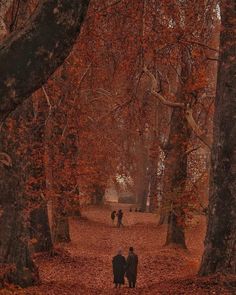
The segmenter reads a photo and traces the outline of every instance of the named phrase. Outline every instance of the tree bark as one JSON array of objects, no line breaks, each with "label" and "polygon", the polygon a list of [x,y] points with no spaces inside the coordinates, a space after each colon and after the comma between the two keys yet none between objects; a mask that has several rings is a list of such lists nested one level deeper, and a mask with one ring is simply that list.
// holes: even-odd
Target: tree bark
[{"label": "tree bark", "polygon": [[[62,89],[62,94],[58,99],[60,102],[53,109],[47,122],[47,126],[48,130],[45,130],[47,139],[46,145],[49,145],[46,147],[48,162],[47,173],[50,178],[50,183],[49,188],[52,200],[52,234],[54,243],[63,242],[70,242],[69,225],[69,216],[75,208],[78,197],[78,137],[76,123],[77,113],[73,93],[69,93],[74,89],[69,87],[69,89]],[[65,72],[63,76],[65,79]]]},{"label": "tree bark", "polygon": [[[148,191],[148,185],[149,185],[147,172],[148,164],[148,153],[147,149],[145,145],[145,139],[143,134],[140,134],[137,139],[136,142],[136,152],[137,156],[136,167],[136,173],[134,181],[135,183],[135,187],[136,193],[137,203],[140,207],[141,211],[145,212],[146,211],[146,207]],[[143,126],[142,129],[144,129]]]},{"label": "tree bark", "polygon": [[38,270],[31,258],[30,247],[29,218],[31,209],[33,205],[31,193],[26,188],[26,182],[28,181],[31,169],[31,163],[29,155],[32,152],[28,149],[25,154],[25,146],[28,139],[28,130],[27,125],[32,117],[32,109],[26,101],[2,127],[1,134],[1,150],[7,151],[12,159],[12,167],[1,167],[0,172],[0,189],[1,193],[0,200],[0,208],[2,213],[0,217],[0,262],[4,264],[12,264],[13,268],[11,272],[6,275],[8,281],[24,287],[37,283],[39,279]]},{"label": "tree bark", "polygon": [[67,205],[68,201],[64,195],[58,195],[56,196],[55,196],[52,202],[52,234],[53,242],[56,243],[63,243],[63,242],[67,243],[71,241],[70,237],[69,224]]},{"label": "tree bark", "polygon": [[48,153],[47,157],[48,161],[47,174],[51,178],[47,180],[48,184],[49,194],[52,201],[52,237],[54,243],[66,242],[70,241],[69,227],[68,212],[68,202],[69,204],[68,195],[68,191],[72,189],[70,184],[69,177],[65,172],[66,166],[68,159],[68,155],[70,147],[67,146],[64,140],[63,135],[63,131],[67,123],[66,113],[58,107],[53,109],[49,118],[47,122],[47,130],[45,130],[47,138],[46,146],[47,144],[48,146],[46,149]]},{"label": "tree bark", "polygon": [[98,184],[94,184],[93,186],[93,190],[94,190],[92,194],[93,204],[96,205],[102,205],[104,202],[105,189],[100,185]]},{"label": "tree bark", "polygon": [[165,197],[162,205],[168,216],[168,228],[166,241],[166,245],[174,244],[180,246],[178,247],[186,248],[184,230],[184,219],[183,208],[184,204],[182,197],[184,192],[186,179],[187,175],[187,157],[186,152],[188,141],[189,135],[189,131],[187,127],[187,123],[185,119],[185,115],[183,110],[175,108],[173,111],[171,119],[171,125],[167,156],[165,162],[165,170],[164,193],[163,193]]},{"label": "tree bark", "polygon": [[223,273],[236,274],[236,178],[236,116],[236,66],[235,62],[236,40],[235,29],[236,31],[236,25],[235,21],[236,17],[235,0],[225,0],[221,2],[221,15],[222,27],[220,39],[220,54],[218,68],[217,88],[215,106],[213,145],[211,162],[210,191],[208,222],[207,231],[205,241],[205,248],[199,272],[200,275],[208,275],[218,273]]},{"label": "tree bark", "polygon": [[0,46],[0,70],[1,74],[0,87],[0,95],[1,99],[0,106],[0,120],[2,120],[12,111],[36,90],[46,82],[49,77],[62,63],[69,53],[74,43],[79,32],[87,10],[89,0],[72,0],[68,1],[54,0],[42,0],[39,5],[34,14],[25,27],[21,30],[13,32]]},{"label": "tree bark", "polygon": [[53,247],[48,217],[47,206],[46,202],[42,202],[44,203],[41,203],[39,208],[32,210],[30,214],[30,237],[31,239],[35,239],[35,241],[33,241],[34,252],[48,252],[52,251]]},{"label": "tree bark", "polygon": [[27,145],[28,145],[27,152],[25,156],[28,160],[30,164],[29,166],[28,177],[25,184],[25,193],[27,198],[32,200],[32,204],[29,217],[30,223],[30,237],[32,242],[33,248],[35,252],[45,252],[51,251],[53,247],[50,229],[47,209],[46,188],[46,175],[44,159],[45,144],[44,139],[44,132],[46,116],[46,107],[44,101],[35,95],[25,102],[26,108],[25,113],[30,109],[32,113],[32,116],[28,123]]},{"label": "tree bark", "polygon": [[[185,218],[184,209],[187,205],[187,201],[184,197],[187,175],[187,153],[188,145],[191,133],[186,118],[184,109],[180,108],[174,108],[172,113],[169,139],[167,146],[167,154],[165,162],[165,166],[164,185],[163,183],[164,191],[163,195],[164,199],[164,207],[166,207],[168,216],[168,228],[166,241],[166,245],[174,244],[185,249],[186,247],[184,230],[185,222]],[[178,83],[177,96],[179,100],[178,103],[185,105],[189,98],[188,97],[185,85],[188,81],[191,75],[191,68],[187,49],[181,48],[180,80]]]}]

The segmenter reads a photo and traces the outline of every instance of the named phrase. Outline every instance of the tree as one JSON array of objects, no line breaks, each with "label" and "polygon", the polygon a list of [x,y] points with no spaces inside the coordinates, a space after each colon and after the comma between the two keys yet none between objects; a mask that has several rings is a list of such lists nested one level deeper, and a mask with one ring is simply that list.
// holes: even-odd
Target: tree
[{"label": "tree", "polygon": [[[172,112],[170,127],[166,132],[170,136],[162,148],[165,154],[163,184],[163,192],[161,200],[161,213],[161,217],[170,212],[166,245],[173,243],[185,248],[184,233],[185,212],[188,207],[188,197],[186,194],[186,189],[189,161],[188,157],[192,148],[196,148],[196,137],[202,142],[210,148],[211,144],[206,136],[206,129],[198,126],[199,117],[198,112],[199,106],[203,105],[201,97],[204,92],[207,97],[208,89],[205,61],[207,52],[203,44],[209,44],[211,30],[213,26],[207,24],[212,22],[212,12],[214,9],[214,1],[194,1],[194,4],[181,1],[160,1],[158,9],[160,12],[160,17],[158,14],[158,32],[161,44],[160,49],[156,49],[155,53],[156,57],[148,66],[154,74],[152,74],[144,67],[144,71],[152,79],[152,88],[151,93],[163,104],[171,108]],[[149,43],[153,42],[151,37]],[[194,5],[195,9],[191,9]]]},{"label": "tree", "polygon": [[235,21],[236,17],[235,0],[225,0],[221,2],[221,19],[220,52],[218,68],[217,88],[215,106],[213,145],[211,161],[210,192],[208,220],[207,232],[205,242],[205,248],[199,272],[200,275],[207,275],[219,272],[224,273],[236,274],[236,197],[235,193],[236,189],[236,140],[235,136],[236,130],[236,66],[235,62],[236,38],[235,32],[236,26]]},{"label": "tree", "polygon": [[[2,121],[20,104],[37,89],[41,86],[63,61],[69,53],[76,39],[85,16],[89,1],[90,0],[72,1],[47,0],[41,1],[33,16],[23,29],[12,33],[9,37],[5,39],[0,48],[0,66],[2,77],[0,84],[1,103],[0,106],[0,119]],[[27,221],[27,201],[23,189],[20,166],[14,160],[14,151],[17,152],[12,145],[9,151],[12,161],[1,165],[1,179],[0,184],[2,193],[0,199],[1,212],[0,221],[1,228],[0,233],[0,263],[14,264],[15,268],[7,275],[8,279],[21,285],[26,286],[38,282],[38,271],[31,258],[28,245],[29,237]],[[21,110],[18,110],[18,119],[20,120],[20,114]],[[9,149],[9,145],[4,147]],[[17,128],[18,124],[13,127]]]}]

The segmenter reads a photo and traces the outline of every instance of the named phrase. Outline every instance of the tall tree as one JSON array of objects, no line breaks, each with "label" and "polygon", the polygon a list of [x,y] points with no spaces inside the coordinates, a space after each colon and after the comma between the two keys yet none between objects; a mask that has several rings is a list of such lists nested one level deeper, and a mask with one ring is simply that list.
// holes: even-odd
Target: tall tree
[{"label": "tall tree", "polygon": [[235,0],[223,0],[220,7],[221,11],[221,19],[220,52],[218,68],[217,89],[215,105],[213,145],[211,163],[210,194],[208,220],[207,232],[205,242],[205,248],[199,273],[202,275],[207,275],[219,272],[224,273],[236,274],[236,197],[235,193],[236,189],[236,116],[236,58],[235,54],[236,50],[236,36],[235,32],[236,28],[236,11]]},{"label": "tall tree", "polygon": [[[1,73],[0,91],[1,95],[0,110],[0,119],[4,120],[7,116],[12,111],[37,89],[41,86],[63,61],[69,53],[80,30],[89,2],[89,0],[76,1],[45,0],[41,1],[33,16],[23,29],[12,33],[2,44],[0,48],[0,65]],[[15,264],[15,269],[8,276],[9,280],[17,283],[23,286],[31,285],[38,281],[38,272],[31,258],[28,243],[29,239],[28,228],[25,212],[29,203],[24,194],[21,173],[20,165],[14,158],[14,152],[16,152],[16,146],[10,145],[1,147],[7,149],[12,159],[6,162],[0,168],[1,180],[0,184],[1,188],[0,204],[1,208],[0,223],[0,263]],[[18,115],[19,121],[22,118]],[[17,124],[12,127],[17,128]]]}]

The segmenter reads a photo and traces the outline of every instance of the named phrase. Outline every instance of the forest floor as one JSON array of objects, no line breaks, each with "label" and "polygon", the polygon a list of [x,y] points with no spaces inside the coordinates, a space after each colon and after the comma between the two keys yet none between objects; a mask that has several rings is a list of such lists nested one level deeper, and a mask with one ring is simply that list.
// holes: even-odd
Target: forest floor
[{"label": "forest floor", "polygon": [[[186,239],[188,250],[162,247],[165,241],[166,226],[157,226],[158,217],[154,214],[129,212],[124,206],[124,228],[117,228],[111,224],[110,216],[111,208],[88,208],[84,210],[82,218],[71,220],[71,243],[58,247],[58,255],[51,257],[47,255],[40,255],[35,258],[40,271],[41,285],[21,290],[2,290],[0,294],[57,295],[90,295],[97,294],[101,295],[120,294],[161,294],[165,295],[192,294],[236,294],[236,279],[216,276],[209,278],[200,278],[196,276],[198,269],[203,248],[203,242],[205,231],[205,216],[196,216],[186,230]],[[130,246],[134,247],[139,257],[137,289],[129,289],[126,284],[120,289],[114,289],[113,282],[111,262],[118,249],[123,249],[125,257]]]}]

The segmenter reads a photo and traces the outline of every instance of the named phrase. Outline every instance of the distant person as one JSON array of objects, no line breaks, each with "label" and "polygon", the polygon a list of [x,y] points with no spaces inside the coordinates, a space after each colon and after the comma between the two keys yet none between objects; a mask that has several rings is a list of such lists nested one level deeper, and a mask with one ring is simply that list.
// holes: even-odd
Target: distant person
[{"label": "distant person", "polygon": [[126,262],[125,258],[122,254],[122,252],[123,251],[119,250],[116,256],[113,257],[112,262],[113,270],[114,280],[115,288],[119,287],[120,288],[123,283],[124,285],[124,279],[126,267]]},{"label": "distant person", "polygon": [[121,209],[119,209],[117,215],[117,225],[118,229],[120,226],[124,226],[122,222],[123,217],[123,213]]},{"label": "distant person", "polygon": [[135,212],[138,212],[138,210],[139,209],[135,208]]},{"label": "distant person", "polygon": [[114,211],[116,210],[112,211],[111,215],[112,223],[114,224],[115,217],[116,215],[116,211]]},{"label": "distant person", "polygon": [[129,212],[132,212],[132,208],[131,209],[130,207]]},{"label": "distant person", "polygon": [[126,263],[127,263],[126,268],[126,274],[129,284],[129,288],[135,288],[137,276],[138,257],[134,252],[134,251],[133,247],[130,247],[129,250],[129,252]]}]

